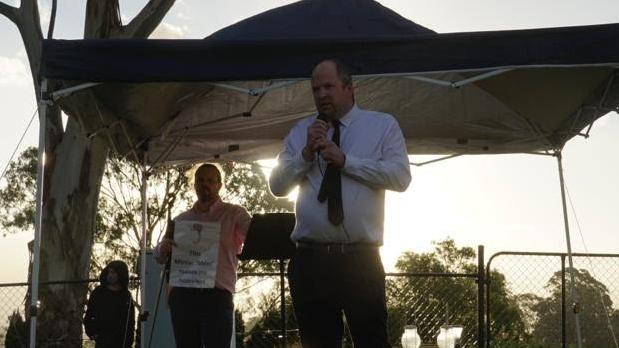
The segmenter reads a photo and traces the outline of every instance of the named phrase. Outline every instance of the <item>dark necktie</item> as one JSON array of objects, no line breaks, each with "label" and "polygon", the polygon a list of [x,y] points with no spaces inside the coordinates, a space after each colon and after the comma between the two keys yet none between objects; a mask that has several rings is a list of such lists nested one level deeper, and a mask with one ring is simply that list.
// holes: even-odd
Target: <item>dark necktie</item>
[{"label": "dark necktie", "polygon": [[[332,224],[339,225],[342,221],[344,217],[343,214],[342,195],[341,184],[341,171],[331,164],[328,164],[319,190],[318,199],[321,203],[327,200],[328,206],[328,217]],[[340,144],[340,122],[336,120],[332,122],[334,129],[332,140],[339,148]]]}]

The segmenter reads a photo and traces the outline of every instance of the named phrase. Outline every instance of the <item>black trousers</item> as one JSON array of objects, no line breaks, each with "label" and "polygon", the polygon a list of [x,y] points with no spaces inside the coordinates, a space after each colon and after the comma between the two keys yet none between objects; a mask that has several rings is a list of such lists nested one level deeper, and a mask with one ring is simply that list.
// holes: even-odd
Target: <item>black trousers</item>
[{"label": "black trousers", "polygon": [[341,252],[299,249],[289,263],[288,276],[295,313],[299,326],[302,343],[304,348],[341,348],[343,331],[343,313],[344,313],[356,348],[379,348],[390,347],[387,335],[387,314],[385,294],[385,274],[378,250],[365,250],[341,253]]},{"label": "black trousers", "polygon": [[176,344],[176,348],[229,348],[231,343],[233,307],[232,295],[229,291],[215,288],[210,289],[184,288],[174,287],[171,292],[168,299]]}]

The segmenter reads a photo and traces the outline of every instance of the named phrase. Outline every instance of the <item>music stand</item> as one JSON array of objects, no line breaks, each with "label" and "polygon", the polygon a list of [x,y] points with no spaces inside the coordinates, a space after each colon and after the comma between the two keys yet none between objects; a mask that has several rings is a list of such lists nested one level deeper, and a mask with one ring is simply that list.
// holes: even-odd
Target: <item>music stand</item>
[{"label": "music stand", "polygon": [[296,248],[295,244],[290,240],[290,236],[295,224],[295,217],[293,213],[269,213],[265,214],[257,214],[253,215],[245,241],[242,253],[238,256],[240,260],[278,260],[279,264],[280,288],[280,313],[282,326],[281,330],[283,343],[283,347],[287,347],[287,326],[285,304],[285,260],[290,258],[294,255]]},{"label": "music stand", "polygon": [[295,224],[295,217],[293,213],[268,213],[266,214],[257,214],[253,215],[245,241],[242,253],[238,256],[240,260],[281,260],[290,259],[294,254],[296,247],[294,243],[290,240],[290,236]]}]

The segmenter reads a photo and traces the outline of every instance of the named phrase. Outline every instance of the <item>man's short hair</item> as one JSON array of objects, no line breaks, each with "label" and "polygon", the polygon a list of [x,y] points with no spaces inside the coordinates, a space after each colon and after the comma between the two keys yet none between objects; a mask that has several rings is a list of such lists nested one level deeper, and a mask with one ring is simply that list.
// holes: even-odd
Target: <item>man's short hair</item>
[{"label": "man's short hair", "polygon": [[335,65],[336,71],[340,80],[345,86],[352,85],[353,79],[352,81],[352,76],[351,69],[349,66],[339,59],[335,58],[330,58],[322,60],[316,66],[322,63],[327,62],[331,62]]}]

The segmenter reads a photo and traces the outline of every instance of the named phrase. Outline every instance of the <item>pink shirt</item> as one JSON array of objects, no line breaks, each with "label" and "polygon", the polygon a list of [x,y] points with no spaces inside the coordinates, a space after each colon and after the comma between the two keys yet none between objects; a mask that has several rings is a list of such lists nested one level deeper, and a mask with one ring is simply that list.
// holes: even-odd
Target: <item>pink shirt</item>
[{"label": "pink shirt", "polygon": [[[191,209],[177,216],[173,221],[196,221],[211,222],[218,221],[221,223],[220,234],[220,242],[218,256],[218,261],[215,280],[215,288],[225,289],[233,293],[235,292],[236,274],[238,259],[237,255],[241,253],[251,219],[251,217],[243,207],[218,200],[212,204],[207,212],[202,212],[197,209],[195,204]],[[159,256],[159,244],[155,252],[156,256]]]}]

